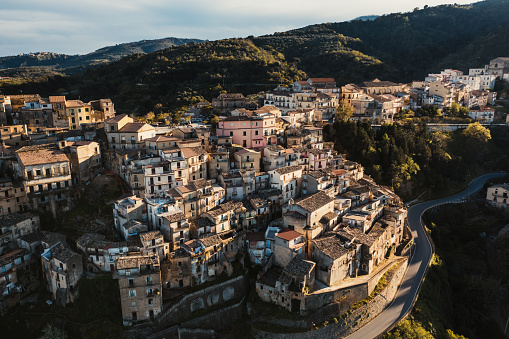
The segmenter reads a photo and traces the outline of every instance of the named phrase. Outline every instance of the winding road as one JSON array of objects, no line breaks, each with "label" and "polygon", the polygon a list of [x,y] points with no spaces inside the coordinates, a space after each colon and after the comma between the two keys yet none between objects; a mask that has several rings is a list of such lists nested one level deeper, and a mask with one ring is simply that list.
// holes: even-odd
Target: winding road
[{"label": "winding road", "polygon": [[387,329],[400,320],[411,310],[433,254],[433,250],[421,223],[421,216],[426,210],[439,205],[458,202],[481,189],[487,180],[497,177],[503,177],[507,173],[493,173],[481,176],[473,180],[466,189],[459,193],[454,195],[439,199],[421,203],[413,206],[408,209],[408,225],[414,237],[415,248],[413,256],[410,258],[409,265],[398,291],[392,303],[378,316],[366,325],[346,338],[350,339],[358,339],[375,338],[383,334]]}]

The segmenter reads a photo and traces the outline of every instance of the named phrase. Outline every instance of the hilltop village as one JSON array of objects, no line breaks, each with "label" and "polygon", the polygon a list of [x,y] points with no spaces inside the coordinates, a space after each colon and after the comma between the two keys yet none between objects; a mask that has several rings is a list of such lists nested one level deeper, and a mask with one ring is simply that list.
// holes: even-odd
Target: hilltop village
[{"label": "hilltop village", "polygon": [[[65,96],[5,95],[0,97],[0,158],[2,169],[0,184],[0,313],[6,313],[41,284],[50,292],[54,303],[65,305],[78,300],[80,282],[88,273],[113,275],[118,282],[124,326],[173,317],[181,310],[164,298],[191,287],[195,290],[244,275],[250,269],[257,269],[255,288],[258,298],[304,316],[338,301],[337,292],[341,290],[346,309],[371,294],[380,278],[391,267],[406,260],[412,245],[412,237],[406,225],[407,212],[400,198],[388,187],[379,185],[364,173],[362,165],[348,160],[322,137],[323,126],[334,122],[339,105],[348,104],[352,109],[351,120],[367,120],[373,124],[390,123],[401,111],[428,105],[443,109],[457,102],[467,109],[470,118],[484,122],[493,122],[494,111],[490,106],[497,97],[493,90],[495,78],[509,78],[509,58],[497,58],[483,68],[471,69],[468,75],[448,69],[409,85],[377,80],[338,87],[332,78],[313,78],[296,82],[290,87],[279,87],[261,96],[258,103],[249,103],[241,93],[222,93],[210,104],[220,118],[216,126],[201,124],[153,125],[138,121],[126,114],[117,114],[110,98],[89,101],[67,100]],[[108,233],[76,231],[76,241],[71,243],[62,233],[41,230],[41,214],[57,216],[74,209],[85,188],[98,176],[111,176],[122,183],[126,193],[111,202],[114,236]],[[226,288],[220,296],[193,300],[187,312],[195,312],[217,304],[241,300],[244,296]],[[199,109],[208,103],[199,103],[188,112],[192,121],[201,121]],[[356,292],[355,287],[365,283],[369,285],[363,293]]]}]

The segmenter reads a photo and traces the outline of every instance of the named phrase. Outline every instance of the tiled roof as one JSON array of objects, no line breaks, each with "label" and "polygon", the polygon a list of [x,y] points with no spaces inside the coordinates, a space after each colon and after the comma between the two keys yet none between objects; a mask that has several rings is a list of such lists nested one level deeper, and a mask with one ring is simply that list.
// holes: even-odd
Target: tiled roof
[{"label": "tiled roof", "polygon": [[313,83],[324,83],[335,82],[334,78],[309,78],[309,80]]},{"label": "tiled roof", "polygon": [[4,266],[13,262],[17,259],[23,256],[29,252],[25,249],[16,249],[1,256],[0,257],[0,266]]},{"label": "tiled roof", "polygon": [[203,245],[205,248],[216,245],[221,244],[222,242],[221,238],[217,235],[212,235],[210,236],[201,238],[199,240]]},{"label": "tiled roof", "polygon": [[386,87],[397,86],[401,86],[402,84],[395,83],[390,81],[381,81],[377,79],[375,79],[371,81],[366,81],[359,84],[358,86],[362,88],[365,87]]},{"label": "tiled roof", "polygon": [[275,235],[278,237],[286,240],[289,241],[296,239],[302,236],[302,234],[290,229],[285,229]]},{"label": "tiled roof", "polygon": [[24,213],[16,213],[8,215],[1,215],[0,218],[0,227],[2,227],[11,226],[28,219],[35,217],[35,214],[28,212]]},{"label": "tiled roof", "polygon": [[215,218],[216,217],[220,215],[224,214],[237,208],[242,207],[242,202],[229,201],[215,207],[207,212],[206,213]]},{"label": "tiled roof", "polygon": [[143,131],[154,130],[156,129],[152,126],[145,123],[127,123],[117,132],[124,133],[131,133]]},{"label": "tiled roof", "polygon": [[55,163],[66,162],[68,163],[69,161],[65,153],[57,149],[43,149],[32,151],[21,151],[21,148],[17,153],[20,160],[23,166],[29,166],[33,165]]},{"label": "tiled roof", "polygon": [[158,265],[159,263],[158,256],[125,256],[117,259],[117,269],[138,268],[143,265]]},{"label": "tiled roof", "polygon": [[59,242],[61,243],[59,243],[52,247],[50,251],[53,257],[62,262],[66,262],[74,256],[79,254],[75,253],[66,243]]},{"label": "tiled roof", "polygon": [[290,273],[288,274],[300,276],[309,274],[312,271],[316,264],[314,262],[307,260],[304,259],[303,255],[298,255],[290,261],[290,262],[283,270],[283,274],[286,273]]},{"label": "tiled roof", "polygon": [[201,218],[198,218],[191,222],[197,227],[195,228],[199,228],[210,227],[214,226],[214,223],[209,219],[205,217]]},{"label": "tiled roof", "polygon": [[339,237],[332,235],[333,236],[328,236],[313,240],[312,239],[312,244],[319,250],[329,257],[334,260],[339,258],[345,254],[348,253],[348,249],[344,248],[341,241]]},{"label": "tiled roof", "polygon": [[126,114],[120,114],[106,120],[105,119],[105,123],[116,123],[122,120],[124,118],[129,116]]},{"label": "tiled roof", "polygon": [[194,186],[197,189],[202,189],[212,185],[211,184],[210,181],[207,180],[202,178],[203,179],[199,179],[192,181],[190,181],[190,184]]},{"label": "tiled roof", "polygon": [[264,232],[253,232],[251,233],[247,233],[246,236],[246,241],[253,242],[263,241],[265,240],[265,236]]},{"label": "tiled roof", "polygon": [[149,241],[153,239],[161,238],[163,237],[162,233],[158,230],[156,231],[151,231],[139,234],[141,240],[144,241]]},{"label": "tiled roof", "polygon": [[169,215],[165,216],[165,217],[170,223],[175,222],[176,222],[187,219],[185,215],[181,212],[180,212]]},{"label": "tiled roof", "polygon": [[282,175],[290,173],[297,171],[302,170],[302,167],[298,165],[294,165],[296,166],[288,166],[276,169],[275,171]]},{"label": "tiled roof", "polygon": [[330,196],[325,193],[321,191],[318,192],[299,201],[295,203],[297,205],[309,212],[311,212],[315,211],[329,203],[333,201],[333,200]]},{"label": "tiled roof", "polygon": [[188,158],[202,155],[207,154],[206,150],[204,149],[200,146],[196,147],[187,147],[181,148],[184,158],[188,159]]}]

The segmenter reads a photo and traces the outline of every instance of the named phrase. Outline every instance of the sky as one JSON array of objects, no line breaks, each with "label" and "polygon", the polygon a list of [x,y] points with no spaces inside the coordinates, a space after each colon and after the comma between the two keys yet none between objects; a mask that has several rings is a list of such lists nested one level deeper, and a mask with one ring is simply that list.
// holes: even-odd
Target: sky
[{"label": "sky", "polygon": [[473,1],[421,0],[356,0],[258,0],[254,1],[208,0],[76,0],[2,0],[0,27],[0,56],[14,55],[33,52],[52,52],[68,54],[86,54],[102,47],[128,42],[169,37],[192,38],[214,40],[234,37],[259,36],[325,22],[339,22],[353,19],[359,16],[411,11],[416,7],[432,6],[448,3],[467,4]]}]

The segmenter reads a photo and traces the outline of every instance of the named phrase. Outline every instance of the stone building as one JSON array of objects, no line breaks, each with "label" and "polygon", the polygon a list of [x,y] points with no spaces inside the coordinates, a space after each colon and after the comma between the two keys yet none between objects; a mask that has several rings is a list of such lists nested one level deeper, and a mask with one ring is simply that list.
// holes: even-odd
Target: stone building
[{"label": "stone building", "polygon": [[117,230],[120,231],[121,227],[127,222],[131,220],[136,220],[140,222],[143,222],[147,220],[146,211],[146,205],[143,199],[133,195],[131,196],[125,197],[114,202],[113,209],[114,224]]},{"label": "stone building", "polygon": [[305,251],[306,241],[302,234],[290,229],[285,229],[275,235],[274,248],[274,261],[275,265],[282,267],[287,266],[290,261],[298,255],[305,255]]},{"label": "stone building", "polygon": [[44,212],[49,211],[56,217],[57,211],[65,211],[69,209],[75,196],[72,190],[72,181],[70,163],[65,153],[57,149],[51,145],[42,145],[40,146],[26,146],[17,151],[17,164],[15,164],[15,170],[17,177],[23,180],[24,188],[27,195],[27,202],[31,208]]},{"label": "stone building", "polygon": [[333,234],[321,238],[312,240],[310,251],[314,262],[318,263],[316,271],[316,279],[329,286],[333,286],[341,282],[345,279],[357,276],[357,272],[361,257],[361,246],[357,244],[353,244],[341,239],[338,235]]},{"label": "stone building", "polygon": [[76,242],[77,249],[84,256],[85,270],[92,272],[115,272],[115,260],[120,257],[127,255],[130,250],[127,242],[114,242],[106,240],[104,235],[93,233],[86,233],[79,238]]},{"label": "stone building", "polygon": [[70,160],[71,170],[71,175],[73,180],[73,184],[83,184],[94,179],[97,175],[101,174],[103,169],[100,148],[98,142],[88,141],[76,141],[74,142],[60,141],[60,149],[64,151]]},{"label": "stone building", "polygon": [[286,204],[290,199],[294,199],[299,196],[301,191],[302,167],[300,166],[288,166],[269,171],[271,187],[276,188],[282,191],[283,201]]},{"label": "stone building", "polygon": [[28,132],[25,125],[12,125],[8,126],[0,126],[0,138],[2,143],[9,146],[24,146],[28,145],[29,141]]},{"label": "stone building", "polygon": [[119,283],[122,314],[124,325],[130,325],[139,321],[146,320],[154,320],[162,311],[162,293],[160,263],[157,255],[150,256],[150,255],[142,256],[127,256],[116,259],[116,272],[114,277]]},{"label": "stone building", "polygon": [[54,234],[48,234],[42,241],[44,251],[41,255],[41,259],[43,272],[43,277],[46,283],[47,288],[52,295],[54,300],[59,304],[65,306],[67,303],[74,302],[79,296],[77,284],[83,274],[83,268],[82,257],[71,249],[65,241],[65,236]]},{"label": "stone building", "polygon": [[40,220],[38,215],[29,212],[25,213],[17,213],[9,215],[4,215],[0,216],[0,254],[2,254],[9,249],[14,249],[18,247],[18,239],[23,236],[37,232],[40,230]]},{"label": "stone building", "polygon": [[0,215],[7,215],[12,214],[18,212],[22,212],[27,209],[25,189],[22,183],[18,181],[13,181],[10,177],[0,178]]},{"label": "stone building", "polygon": [[325,228],[321,221],[322,217],[330,213],[334,213],[334,200],[324,192],[320,191],[312,195],[302,198],[294,203],[291,199],[288,205],[283,207],[283,212],[284,226],[300,233],[301,234],[306,235],[306,239],[313,239],[329,230]]},{"label": "stone building", "polygon": [[105,120],[105,131],[107,135],[109,147],[111,149],[133,149],[140,150],[145,148],[145,140],[151,138],[155,137],[155,128],[150,125],[143,123],[134,123],[133,119],[124,114],[121,114],[109,119]]},{"label": "stone building", "polygon": [[212,99],[212,105],[213,109],[222,112],[227,112],[233,110],[237,108],[242,108],[246,107],[246,98],[240,93],[221,93],[217,98]]}]

